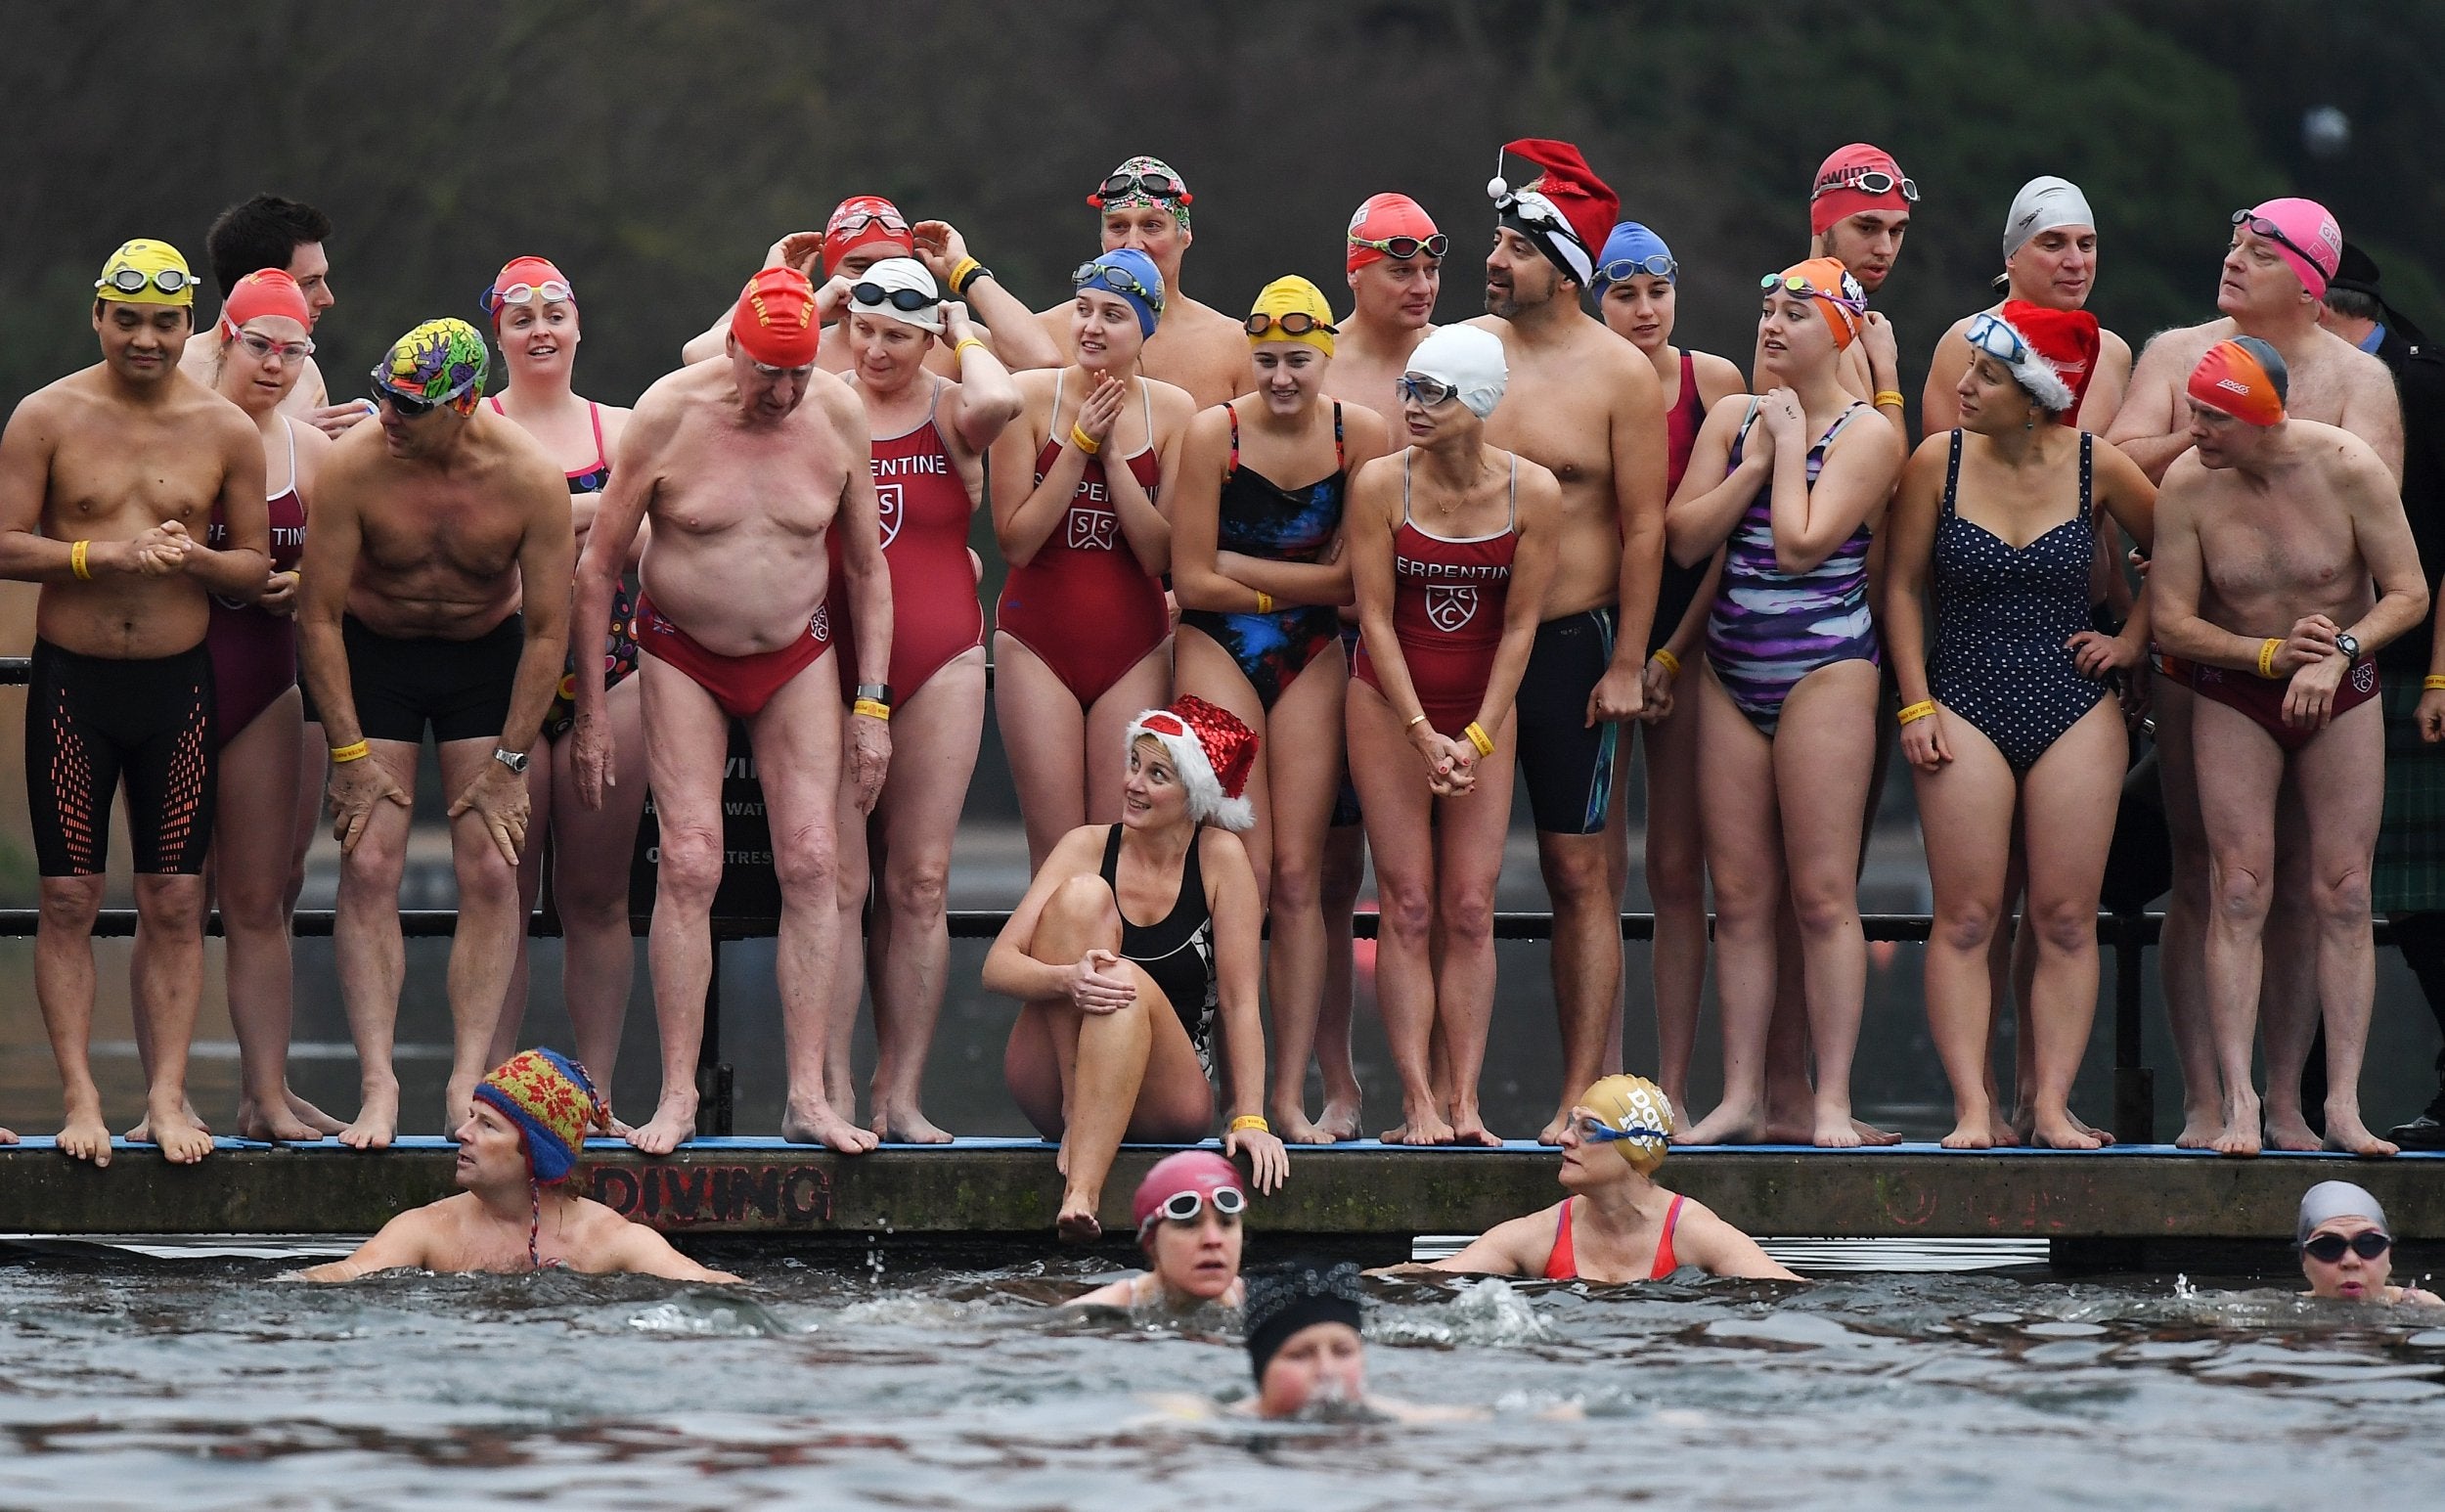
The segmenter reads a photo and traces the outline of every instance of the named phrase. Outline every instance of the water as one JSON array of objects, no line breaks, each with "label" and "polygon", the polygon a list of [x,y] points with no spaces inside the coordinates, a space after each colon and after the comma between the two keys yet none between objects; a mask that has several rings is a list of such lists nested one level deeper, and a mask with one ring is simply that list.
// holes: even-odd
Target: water
[{"label": "water", "polygon": [[2067,1284],[2024,1273],[1836,1275],[1811,1288],[1733,1282],[1615,1288],[1490,1282],[1377,1285],[1369,1310],[1371,1389],[1408,1401],[1489,1407],[1488,1421],[1419,1427],[1185,1421],[1157,1405],[1169,1394],[1219,1404],[1245,1393],[1245,1354],[1211,1325],[1180,1331],[1051,1312],[1101,1267],[1071,1258],[967,1273],[904,1262],[826,1268],[762,1250],[732,1258],[754,1283],[736,1294],[633,1278],[397,1276],[328,1290],[271,1282],[287,1260],[0,1252],[0,1506],[15,1508],[760,1507],[1099,1508],[1146,1503],[1343,1509],[1542,1505],[2289,1508],[2312,1503],[2401,1505],[2445,1471],[2445,1440],[2435,1434],[2445,1335],[2431,1320],[2299,1300],[2283,1279],[2214,1282],[2163,1276]]}]

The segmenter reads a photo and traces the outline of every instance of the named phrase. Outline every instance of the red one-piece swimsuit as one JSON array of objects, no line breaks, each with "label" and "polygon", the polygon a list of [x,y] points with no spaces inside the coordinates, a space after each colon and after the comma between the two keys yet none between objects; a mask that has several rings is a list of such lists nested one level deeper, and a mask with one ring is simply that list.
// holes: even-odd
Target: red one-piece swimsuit
[{"label": "red one-piece swimsuit", "polygon": [[[297,680],[296,629],[293,616],[278,615],[254,605],[211,596],[206,643],[213,668],[215,703],[211,736],[216,747],[233,739]],[[294,428],[289,428],[289,487],[267,499],[272,567],[278,571],[292,571],[301,559],[306,515],[296,484],[296,454]],[[217,504],[210,518],[206,544],[213,550],[227,549],[228,528]],[[285,418],[285,428],[298,423]]]},{"label": "red one-piece swimsuit", "polygon": [[[1409,469],[1405,461],[1402,481],[1403,514],[1394,536],[1396,588],[1393,622],[1399,648],[1422,710],[1437,733],[1455,736],[1477,718],[1503,632],[1508,585],[1517,545],[1516,465],[1513,461],[1509,518],[1503,531],[1460,540],[1433,535],[1415,524],[1409,513]],[[1382,691],[1369,651],[1362,639],[1353,675]]]},{"label": "red one-piece swimsuit", "polygon": [[[891,583],[893,615],[888,680],[895,700],[908,700],[949,661],[982,644],[983,620],[967,545],[973,502],[937,426],[935,406],[946,383],[938,378],[925,422],[899,436],[871,441],[870,462],[879,510],[882,544]],[[839,534],[829,533],[830,574],[827,598],[844,698],[853,692],[859,679],[853,617],[843,575]]]}]

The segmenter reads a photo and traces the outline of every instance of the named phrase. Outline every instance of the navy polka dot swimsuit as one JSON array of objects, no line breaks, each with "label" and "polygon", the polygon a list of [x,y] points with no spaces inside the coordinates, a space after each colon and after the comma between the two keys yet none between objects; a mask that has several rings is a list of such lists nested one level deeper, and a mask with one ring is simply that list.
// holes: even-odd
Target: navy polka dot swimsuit
[{"label": "navy polka dot swimsuit", "polygon": [[1931,690],[1946,709],[1972,723],[1994,743],[2017,772],[2024,773],[2108,692],[2103,685],[2078,674],[2068,638],[2089,630],[2093,436],[2080,434],[2078,511],[2018,550],[1955,511],[1964,433],[1955,429],[1931,570],[1936,636],[1930,667]]}]

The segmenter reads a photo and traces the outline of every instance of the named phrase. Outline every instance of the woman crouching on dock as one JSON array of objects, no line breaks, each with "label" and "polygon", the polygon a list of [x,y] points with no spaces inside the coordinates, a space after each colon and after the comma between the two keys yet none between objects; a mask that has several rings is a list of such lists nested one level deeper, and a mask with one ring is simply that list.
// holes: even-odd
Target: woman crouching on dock
[{"label": "woman crouching on dock", "polygon": [[1085,1242],[1098,1237],[1101,1189],[1121,1140],[1192,1143],[1208,1136],[1215,1117],[1214,1051],[1218,1017],[1229,1056],[1232,1116],[1222,1140],[1225,1154],[1249,1153],[1257,1189],[1270,1193],[1287,1177],[1287,1155],[1266,1121],[1266,1058],[1259,1005],[1261,907],[1254,872],[1237,833],[1254,822],[1244,791],[1258,739],[1234,715],[1188,695],[1170,708],[1144,711],[1129,727],[1120,823],[1075,827],[1058,841],[987,956],[982,985],[1023,1003],[1005,1052],[1005,1078],[1016,1102],[1045,1138],[1059,1140],[1065,1186],[1056,1226],[1062,1238]]}]

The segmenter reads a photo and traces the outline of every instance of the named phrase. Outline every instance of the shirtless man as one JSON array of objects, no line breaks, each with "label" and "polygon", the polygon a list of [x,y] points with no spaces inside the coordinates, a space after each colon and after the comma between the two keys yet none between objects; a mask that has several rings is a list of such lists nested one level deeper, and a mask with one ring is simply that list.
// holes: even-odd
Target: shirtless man
[{"label": "shirtless man", "polygon": [[[2370,1134],[2359,1115],[2358,1083],[2375,998],[2370,873],[2383,804],[2383,730],[2373,652],[2421,623],[2430,598],[2394,474],[2367,442],[2339,427],[2286,417],[2287,364],[2271,343],[2245,335],[2216,342],[2194,367],[2185,389],[2195,454],[2172,463],[2160,492],[2151,587],[2159,645],[2191,666],[2193,765],[2211,862],[2204,976],[2221,1094],[2222,1133],[2210,1143],[2219,1153],[2250,1157],[2261,1150],[2260,1101],[2250,1083],[2266,921],[2279,891],[2286,911],[2314,920],[2316,988],[2327,1038],[2326,1146],[2363,1156],[2393,1155],[2396,1146]],[[2270,1095],[2298,1088],[2314,1026],[2269,1012],[2266,1042]],[[2276,874],[2276,809],[2288,775],[2297,795],[2310,875],[2296,892]]]},{"label": "shirtless man", "polygon": [[[1811,254],[1838,257],[1871,299],[1878,293],[1896,262],[1919,194],[1889,152],[1861,142],[1838,149],[1820,166],[1812,186],[1810,203]],[[1910,441],[1904,399],[1899,389],[1896,333],[1882,313],[1868,312],[1860,337],[1842,357],[1844,385],[1870,402],[1896,427],[1906,447]]]},{"label": "shirtless man", "polygon": [[399,1090],[391,1050],[406,963],[397,909],[410,833],[418,758],[428,722],[437,744],[460,905],[447,977],[455,1039],[443,1128],[464,1124],[503,1011],[523,923],[515,882],[529,816],[524,770],[560,673],[568,633],[567,598],[551,592],[521,595],[521,583],[565,583],[575,566],[571,501],[560,467],[520,425],[478,405],[490,360],[481,334],[463,321],[436,319],[402,335],[373,372],[379,423],[343,434],[324,461],[303,560],[298,614],[302,671],[331,747],[330,806],[343,854],[333,938],[341,991],[361,1064],[362,1107],[339,1140],[358,1149],[387,1146],[399,1128]]},{"label": "shirtless man", "polygon": [[292,1278],[320,1282],[346,1281],[389,1269],[412,1267],[431,1272],[516,1271],[560,1268],[591,1273],[631,1272],[690,1281],[736,1283],[740,1276],[705,1267],[677,1252],[661,1234],[567,1188],[589,1126],[608,1126],[608,1113],[583,1067],[550,1049],[527,1049],[511,1058],[477,1085],[469,1114],[456,1133],[460,1143],[454,1178],[462,1192],[399,1215],[346,1259],[297,1271]]},{"label": "shirtless man", "polygon": [[[215,283],[224,301],[247,274],[274,268],[288,273],[305,295],[312,326],[336,302],[329,279],[329,260],[325,245],[333,228],[327,215],[310,205],[265,193],[223,210],[207,232],[206,248]],[[332,403],[322,372],[309,355],[301,378],[280,409],[334,436],[374,416],[372,402],[360,398]],[[209,387],[225,336],[216,322],[191,338],[180,361],[182,372]]]},{"label": "shirtless man", "polygon": [[[2158,483],[2193,442],[2184,386],[2200,357],[2217,342],[2244,334],[2274,345],[2289,372],[2288,415],[2347,429],[2369,444],[2399,476],[2403,452],[2399,402],[2384,364],[2319,327],[2319,297],[2340,260],[2341,233],[2333,216],[2312,200],[2286,198],[2237,212],[2218,287],[2219,319],[2156,334],[2144,349],[2108,437]],[[2176,1143],[2195,1148],[2212,1144],[2224,1131],[2202,961],[2207,903],[2208,850],[2193,770],[2190,689],[2179,669],[2162,666],[2154,682],[2161,782],[2173,850],[2173,890],[2167,905],[2160,959],[2169,1020],[2185,1086],[2185,1119]],[[2310,1032],[2317,1015],[2311,967],[2315,953],[2309,918],[2286,911],[2272,917],[2267,1017]],[[2268,1125],[2278,1145],[2316,1149],[2319,1140],[2299,1115],[2297,1082],[2270,1085]],[[2288,801],[2282,812],[2278,857],[2299,859],[2295,806]]]},{"label": "shirtless man", "polygon": [[[1192,243],[1190,204],[1193,198],[1178,174],[1160,159],[1141,156],[1129,158],[1113,171],[1087,200],[1100,212],[1101,250],[1135,248],[1156,263],[1166,296],[1157,329],[1144,345],[1139,374],[1185,389],[1200,409],[1221,404],[1255,387],[1244,324],[1183,294],[1179,283],[1182,256]],[[1061,364],[1075,361],[1071,328],[1073,303],[1066,299],[1036,315],[1042,330],[1057,346]]]},{"label": "shirtless man", "polygon": [[[693,1134],[704,1004],[713,967],[709,913],[724,871],[721,791],[732,718],[746,722],[768,808],[781,907],[778,963],[788,1088],[782,1136],[863,1154],[878,1140],[826,1099],[824,1076],[838,941],[834,804],[839,793],[843,724],[827,608],[827,530],[840,529],[861,689],[887,685],[893,612],[864,407],[846,383],[817,371],[820,329],[815,289],[793,268],[766,268],[747,283],[725,336],[726,354],[663,377],[639,401],[578,573],[575,616],[591,635],[609,625],[613,590],[641,522],[651,521],[637,609],[647,762],[662,845],[648,954],[661,1043],[662,1088],[653,1117],[627,1134],[638,1149],[665,1155]],[[856,812],[871,813],[889,762],[888,705],[862,692],[850,721]],[[573,764],[583,801],[596,806],[611,774],[611,734],[600,688],[580,680]]]},{"label": "shirtless man", "polygon": [[[248,417],[179,371],[179,354],[193,328],[194,282],[180,253],[160,242],[135,240],[114,251],[96,283],[92,319],[104,359],[24,398],[0,436],[0,578],[41,583],[25,720],[25,770],[42,908],[36,935],[35,989],[65,1086],[62,1153],[107,1167],[112,1150],[88,1054],[96,983],[90,937],[103,901],[111,800],[124,778],[145,970],[132,975],[139,1038],[150,1046],[146,1120],[130,1137],[151,1139],[175,1163],[199,1162],[212,1140],[186,1103],[185,1073],[202,981],[203,867],[213,818],[210,661],[204,645],[209,593],[252,602],[270,575],[263,450]],[[222,510],[231,545],[217,552],[203,545],[214,509]]]},{"label": "shirtless man", "polygon": [[1618,1045],[1623,947],[1608,817],[1620,721],[1637,717],[1644,703],[1644,662],[1662,571],[1667,465],[1665,409],[1654,366],[1586,312],[1581,300],[1620,207],[1569,143],[1511,142],[1503,151],[1543,170],[1534,184],[1495,199],[1499,224],[1487,264],[1486,315],[1470,321],[1502,338],[1511,378],[1506,400],[1488,423],[1488,441],[1545,466],[1563,485],[1559,561],[1517,700],[1519,759],[1535,823],[1540,865],[1555,915],[1551,966],[1563,1052],[1557,1111],[1538,1138],[1558,1142],[1575,1093],[1603,1076],[1608,1045]]}]

